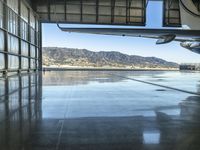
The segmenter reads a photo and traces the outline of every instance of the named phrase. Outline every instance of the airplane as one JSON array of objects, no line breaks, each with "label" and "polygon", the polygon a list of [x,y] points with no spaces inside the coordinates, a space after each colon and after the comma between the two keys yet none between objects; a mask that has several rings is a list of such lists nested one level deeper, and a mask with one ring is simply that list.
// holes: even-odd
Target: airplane
[{"label": "airplane", "polygon": [[[174,41],[180,42],[180,44],[182,47],[187,49],[198,54],[200,54],[200,4],[199,0],[180,0],[180,7],[181,23],[183,27],[187,25],[187,28],[166,28],[158,29],[136,28],[83,28],[77,27],[79,28],[62,27],[58,24],[57,24],[59,29],[66,32],[73,32],[82,33],[97,34],[107,35],[126,36],[137,37],[150,38],[157,39],[156,45],[157,44],[165,44]],[[159,1],[161,0],[156,0]]]},{"label": "airplane", "polygon": [[187,49],[198,54],[200,54],[200,30],[172,29],[156,29],[136,28],[74,28],[62,27],[58,24],[57,23],[58,28],[62,31],[67,32],[85,33],[94,34],[109,35],[124,36],[139,37],[148,38],[157,39],[156,45],[157,44],[165,44],[174,41],[180,42],[180,44],[182,47]]}]

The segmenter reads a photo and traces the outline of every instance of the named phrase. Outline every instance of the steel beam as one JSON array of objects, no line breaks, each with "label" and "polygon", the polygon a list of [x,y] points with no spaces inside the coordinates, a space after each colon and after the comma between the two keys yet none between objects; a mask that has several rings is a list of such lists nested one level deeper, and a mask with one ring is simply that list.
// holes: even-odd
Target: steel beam
[{"label": "steel beam", "polygon": [[[19,13],[18,20],[18,35],[20,38],[21,34],[20,36],[21,32],[21,17],[20,19],[21,13],[21,0],[18,0],[18,15]],[[21,72],[22,66],[22,60],[20,55],[19,57],[19,74]],[[19,52],[19,55],[23,54],[21,52],[21,39],[18,38],[19,46],[19,50],[18,48]]]},{"label": "steel beam", "polygon": [[4,37],[5,51],[7,53],[4,53],[5,61],[5,71],[2,73],[5,75],[7,75],[8,69],[8,15],[7,6],[5,4],[7,4],[7,0],[5,0],[3,6],[3,10],[4,14],[3,18],[4,16],[3,21],[3,26],[5,30],[4,33]]},{"label": "steel beam", "polygon": [[39,26],[39,34],[40,32],[39,37],[39,52],[37,53],[39,53],[38,57],[39,55],[38,61],[39,59],[39,71],[42,71],[42,24],[40,21]]}]

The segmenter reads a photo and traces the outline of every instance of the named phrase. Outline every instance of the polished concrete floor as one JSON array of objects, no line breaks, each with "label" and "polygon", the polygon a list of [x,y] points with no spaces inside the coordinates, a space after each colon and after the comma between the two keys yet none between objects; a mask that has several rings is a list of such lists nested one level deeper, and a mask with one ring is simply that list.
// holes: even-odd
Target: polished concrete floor
[{"label": "polished concrete floor", "polygon": [[11,76],[7,78],[0,78],[0,150],[200,150],[200,73],[195,72],[116,72],[72,71],[70,72],[46,72],[41,75],[35,74],[16,76]]}]

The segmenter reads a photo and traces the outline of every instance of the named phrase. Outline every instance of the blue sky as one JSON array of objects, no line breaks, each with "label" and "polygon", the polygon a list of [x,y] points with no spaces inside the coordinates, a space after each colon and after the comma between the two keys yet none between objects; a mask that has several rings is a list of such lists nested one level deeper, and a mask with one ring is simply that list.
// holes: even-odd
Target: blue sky
[{"label": "blue sky", "polygon": [[[189,50],[180,47],[180,43],[176,42],[172,42],[168,44],[162,45],[155,45],[156,40],[152,39],[137,38],[131,37],[112,36],[100,35],[85,34],[75,33],[71,33],[63,32],[58,29],[56,24],[43,24],[43,47],[59,47],[78,48],[82,49],[83,48],[93,51],[119,51],[128,54],[133,55],[148,56],[146,57],[152,56],[161,58],[170,61],[181,63],[200,63],[200,55],[189,51]],[[147,15],[147,28],[162,28],[162,2],[151,2],[148,4]]]}]

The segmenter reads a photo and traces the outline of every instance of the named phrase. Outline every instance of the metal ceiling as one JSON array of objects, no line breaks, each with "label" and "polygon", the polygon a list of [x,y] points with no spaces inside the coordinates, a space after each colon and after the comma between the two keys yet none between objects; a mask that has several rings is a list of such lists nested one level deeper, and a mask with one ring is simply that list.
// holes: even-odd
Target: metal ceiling
[{"label": "metal ceiling", "polygon": [[42,21],[45,22],[60,22],[69,23],[102,24],[125,25],[135,25],[144,26],[146,22],[146,0],[38,0],[33,3],[36,11],[40,16]]},{"label": "metal ceiling", "polygon": [[145,26],[146,22],[146,8],[149,1],[163,1],[163,26],[172,27],[177,27],[181,26],[180,10],[179,5],[179,0],[32,0],[32,3],[35,10],[39,15],[42,22],[47,23],[66,23],[89,24],[95,24],[118,25],[126,25]]},{"label": "metal ceiling", "polygon": [[179,0],[164,0],[163,7],[164,7],[163,10],[163,26],[172,27],[179,27],[181,26],[181,22],[180,11]]}]

